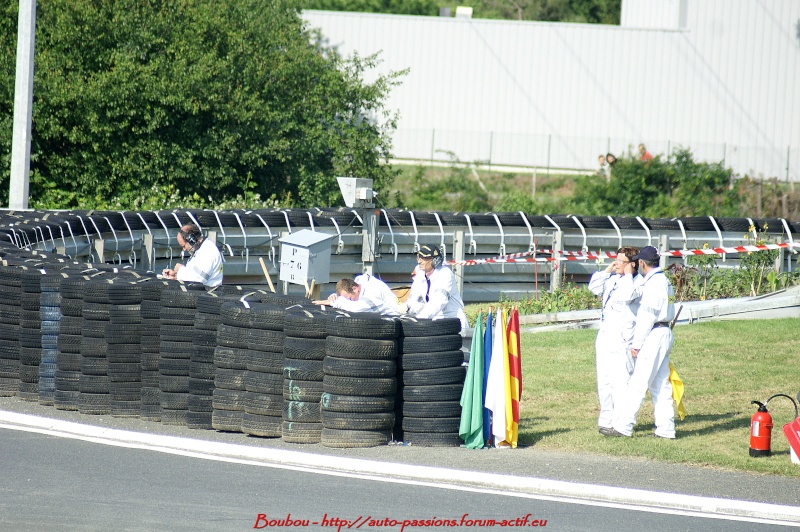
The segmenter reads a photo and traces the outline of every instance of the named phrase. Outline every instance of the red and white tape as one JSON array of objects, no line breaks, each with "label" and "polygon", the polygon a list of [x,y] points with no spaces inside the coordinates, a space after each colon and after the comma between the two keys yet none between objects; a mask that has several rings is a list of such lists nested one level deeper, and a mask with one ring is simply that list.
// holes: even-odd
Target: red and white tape
[{"label": "red and white tape", "polygon": [[[538,253],[554,255],[554,250],[542,249],[533,251],[523,252],[483,259],[471,259],[456,261],[448,261],[447,265],[459,265],[468,266],[486,264],[529,263],[565,261],[593,260],[609,258],[616,258],[616,252],[596,252],[562,251],[555,257],[533,257],[529,256]],[[708,255],[747,253],[762,251],[800,247],[800,242],[756,245],[744,245],[732,247],[721,247],[686,250],[670,250],[661,252],[662,255],[674,257]]]}]

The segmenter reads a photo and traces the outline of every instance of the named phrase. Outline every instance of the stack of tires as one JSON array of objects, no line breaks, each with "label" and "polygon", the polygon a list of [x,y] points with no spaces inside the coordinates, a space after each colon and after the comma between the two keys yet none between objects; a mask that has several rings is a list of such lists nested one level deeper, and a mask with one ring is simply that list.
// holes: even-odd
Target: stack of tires
[{"label": "stack of tires", "polygon": [[83,318],[82,314],[84,292],[86,283],[92,279],[88,274],[64,275],[60,281],[60,308],[61,318],[59,324],[57,367],[55,382],[54,405],[59,410],[77,411],[80,397],[79,385],[81,376],[81,366],[82,362],[81,349]]},{"label": "stack of tires", "polygon": [[21,266],[0,266],[0,396],[5,397],[16,396],[19,390],[20,378],[20,316]]},{"label": "stack of tires", "polygon": [[193,335],[197,303],[197,299],[204,291],[203,285],[185,284],[178,282],[172,282],[161,291],[160,302],[160,352],[158,366],[161,409],[161,422],[170,425],[187,426],[188,412],[190,365],[193,348]]},{"label": "stack of tires", "polygon": [[111,413],[110,382],[108,375],[108,349],[107,332],[109,328],[110,316],[109,288],[114,282],[113,278],[98,277],[87,282],[84,288],[82,312],[83,321],[81,343],[81,374],[79,382],[79,411],[84,414],[97,415],[106,415]]},{"label": "stack of tires", "polygon": [[282,411],[282,440],[292,443],[317,443],[321,441],[322,427],[320,405],[323,388],[323,362],[325,355],[328,315],[317,310],[294,307],[287,310],[284,321],[284,343]]},{"label": "stack of tires", "polygon": [[197,301],[197,310],[194,324],[192,353],[190,362],[189,379],[189,392],[187,420],[187,426],[192,429],[212,429],[213,396],[215,371],[214,364],[214,352],[217,345],[217,330],[221,321],[220,314],[222,304],[231,299],[222,297],[221,293],[212,292],[199,295]]},{"label": "stack of tires", "polygon": [[397,320],[372,314],[336,313],[329,319],[323,370],[322,429],[321,442],[324,446],[342,448],[369,447],[387,444],[392,438],[395,423],[394,406],[394,396],[397,387],[396,372],[396,358],[398,354],[399,326]]},{"label": "stack of tires", "polygon": [[41,361],[41,347],[40,284],[41,271],[35,268],[23,270],[21,275],[20,324],[20,374],[19,397],[24,400],[34,402],[39,402],[39,365]]},{"label": "stack of tires", "polygon": [[467,367],[461,365],[465,359],[461,349],[460,321],[456,319],[429,320],[412,318],[398,319],[402,329],[401,351],[399,357],[397,416],[400,429],[396,437],[408,444],[423,446],[460,446],[459,429],[461,411],[460,402]]},{"label": "stack of tires", "polygon": [[244,411],[241,427],[242,432],[253,436],[268,437],[282,437],[282,413],[280,408],[284,377],[284,356],[283,349],[285,308],[266,303],[250,303],[250,328],[247,335],[247,345],[248,349],[245,378],[245,390]]},{"label": "stack of tires", "polygon": [[142,387],[141,343],[142,329],[141,304],[142,300],[141,282],[118,282],[109,287],[110,317],[107,331],[108,351],[108,372],[110,384],[111,415],[115,417],[139,417],[141,409]]},{"label": "stack of tires", "polygon": [[160,347],[160,324],[161,292],[171,283],[161,280],[149,280],[141,285],[142,298],[141,307],[142,331],[140,343],[141,349],[141,399],[140,418],[147,421],[161,421],[161,403],[159,373]]},{"label": "stack of tires", "polygon": [[217,336],[217,344],[214,355],[215,386],[212,397],[212,426],[215,430],[229,432],[241,432],[244,413],[244,404],[246,395],[245,380],[248,358],[248,332],[251,326],[249,302],[236,301],[223,303],[220,312],[221,322],[218,327]]},{"label": "stack of tires", "polygon": [[56,387],[55,383],[57,371],[58,351],[58,339],[60,328],[61,312],[60,307],[61,301],[60,282],[63,277],[62,272],[51,270],[49,264],[40,278],[40,302],[41,338],[42,348],[39,369],[39,404],[53,407]]}]

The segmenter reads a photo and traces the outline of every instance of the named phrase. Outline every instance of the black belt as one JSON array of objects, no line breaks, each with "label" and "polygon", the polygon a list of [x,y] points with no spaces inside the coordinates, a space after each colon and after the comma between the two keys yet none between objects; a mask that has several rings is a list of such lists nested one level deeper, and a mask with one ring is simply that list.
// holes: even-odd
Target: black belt
[{"label": "black belt", "polygon": [[668,327],[670,326],[670,323],[668,322],[657,322],[653,324],[653,328]]}]

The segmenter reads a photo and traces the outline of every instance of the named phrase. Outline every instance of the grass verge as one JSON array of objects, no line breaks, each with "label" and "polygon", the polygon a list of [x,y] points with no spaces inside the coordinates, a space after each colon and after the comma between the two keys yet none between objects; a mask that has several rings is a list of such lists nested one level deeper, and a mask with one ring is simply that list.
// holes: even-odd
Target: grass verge
[{"label": "grass verge", "polygon": [[791,333],[800,327],[800,319],[773,320],[719,321],[677,327],[671,359],[684,381],[687,416],[682,422],[676,415],[677,440],[640,437],[653,431],[652,403],[647,396],[640,411],[633,438],[605,438],[597,432],[598,406],[596,388],[594,342],[597,331],[589,330],[522,334],[523,378],[523,396],[521,404],[519,444],[566,452],[587,452],[599,455],[634,456],[663,461],[733,470],[800,477],[800,465],[790,463],[788,442],[782,431],[782,426],[795,418],[795,410],[787,398],[776,398],[768,405],[775,424],[772,435],[772,457],[749,457],[749,421],[755,409],[752,400],[764,401],[778,392],[795,397],[800,387],[800,337]]}]

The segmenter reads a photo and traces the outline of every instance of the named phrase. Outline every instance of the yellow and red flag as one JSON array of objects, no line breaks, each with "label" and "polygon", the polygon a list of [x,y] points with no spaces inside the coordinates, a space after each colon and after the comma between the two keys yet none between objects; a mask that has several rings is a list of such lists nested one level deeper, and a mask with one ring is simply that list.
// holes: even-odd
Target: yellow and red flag
[{"label": "yellow and red flag", "polygon": [[511,399],[510,412],[506,413],[507,417],[506,422],[507,441],[513,449],[517,446],[520,415],[519,412],[519,405],[522,394],[522,377],[519,316],[518,309],[514,308],[511,313],[506,330],[506,334],[509,366],[510,386],[509,394]]}]

